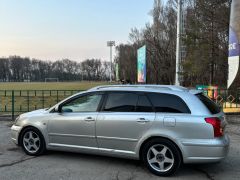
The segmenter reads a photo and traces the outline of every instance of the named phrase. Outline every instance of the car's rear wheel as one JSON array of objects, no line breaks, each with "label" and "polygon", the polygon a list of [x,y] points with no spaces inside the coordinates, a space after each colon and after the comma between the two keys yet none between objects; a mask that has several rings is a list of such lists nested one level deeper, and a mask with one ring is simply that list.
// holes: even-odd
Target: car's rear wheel
[{"label": "car's rear wheel", "polygon": [[21,139],[21,143],[22,147],[26,154],[34,156],[40,155],[44,153],[46,148],[45,147],[45,142],[43,137],[39,130],[35,128],[31,127],[24,129],[22,133]]},{"label": "car's rear wheel", "polygon": [[159,176],[167,176],[171,175],[176,172],[179,168],[181,164],[182,160],[181,155],[177,147],[170,141],[165,139],[159,138],[151,140],[144,145],[142,152],[142,159],[149,170],[153,173]]}]

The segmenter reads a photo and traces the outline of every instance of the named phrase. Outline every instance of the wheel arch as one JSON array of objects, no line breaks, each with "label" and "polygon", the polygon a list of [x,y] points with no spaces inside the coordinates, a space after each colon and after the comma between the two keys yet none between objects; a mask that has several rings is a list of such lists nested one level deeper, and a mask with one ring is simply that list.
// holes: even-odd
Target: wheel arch
[{"label": "wheel arch", "polygon": [[178,144],[174,142],[174,141],[167,137],[159,136],[152,136],[150,137],[149,137],[142,142],[139,149],[138,155],[140,160],[142,160],[142,152],[143,148],[146,144],[148,142],[154,139],[159,139],[159,138],[168,140],[169,141],[174,144],[174,145],[178,150],[181,156],[182,163],[183,161],[183,153],[181,149]]},{"label": "wheel arch", "polygon": [[23,127],[20,132],[18,138],[18,143],[21,147],[22,145],[21,140],[23,133],[26,129],[31,128],[37,130],[40,134],[41,132],[42,137],[44,137],[44,136],[40,129],[36,127],[31,125],[26,125],[28,126]]}]

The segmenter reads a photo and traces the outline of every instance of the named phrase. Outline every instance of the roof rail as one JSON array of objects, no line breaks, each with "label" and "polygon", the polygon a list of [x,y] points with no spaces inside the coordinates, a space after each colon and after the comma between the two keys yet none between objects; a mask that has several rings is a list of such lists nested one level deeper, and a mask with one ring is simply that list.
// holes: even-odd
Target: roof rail
[{"label": "roof rail", "polygon": [[157,89],[170,90],[183,91],[187,91],[188,89],[181,86],[169,85],[157,85],[151,84],[153,85],[107,85],[99,86],[89,89],[92,90],[96,90],[108,88],[150,88]]}]

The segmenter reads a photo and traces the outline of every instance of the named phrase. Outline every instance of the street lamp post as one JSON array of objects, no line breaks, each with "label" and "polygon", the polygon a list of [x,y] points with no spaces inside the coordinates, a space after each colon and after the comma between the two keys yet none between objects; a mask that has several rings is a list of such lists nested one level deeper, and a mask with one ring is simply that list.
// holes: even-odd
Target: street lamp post
[{"label": "street lamp post", "polygon": [[181,50],[180,52],[181,46],[181,34],[182,28],[181,30],[182,24],[181,25],[182,21],[182,16],[181,18],[182,14],[182,0],[178,0],[178,4],[177,19],[177,34],[176,51],[176,66],[175,81],[175,85],[180,85],[179,78],[179,70],[181,55]]},{"label": "street lamp post", "polygon": [[115,41],[107,41],[107,46],[110,47],[110,82],[112,82],[112,47],[115,46]]}]

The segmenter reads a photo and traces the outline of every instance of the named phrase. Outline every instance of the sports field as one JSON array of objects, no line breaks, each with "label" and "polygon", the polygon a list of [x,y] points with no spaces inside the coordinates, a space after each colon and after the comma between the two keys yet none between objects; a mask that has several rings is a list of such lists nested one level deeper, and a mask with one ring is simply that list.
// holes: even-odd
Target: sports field
[{"label": "sports field", "polygon": [[[14,101],[15,105],[15,111],[27,111],[45,107],[49,107],[55,104],[61,100],[77,92],[82,90],[86,90],[93,87],[101,85],[111,85],[107,82],[82,81],[84,82],[46,82],[48,83],[42,82],[9,82],[5,83],[0,81],[0,115],[7,112],[11,112],[12,106],[12,90],[15,90],[15,97]],[[226,113],[240,113],[240,106],[233,103],[230,104],[226,101],[223,106],[223,111]],[[29,89],[31,91],[25,91]]]},{"label": "sports field", "polygon": [[0,82],[0,90],[84,90],[97,86],[102,85],[106,85],[110,83],[108,82],[104,82],[85,81],[81,82],[40,82]]},{"label": "sports field", "polygon": [[[111,83],[105,82],[84,81],[82,82],[46,82],[48,83],[42,82],[7,82],[9,83],[0,82],[0,114],[11,114],[13,109],[14,109],[15,114],[20,114],[18,113],[30,111],[37,109],[50,107],[65,98],[80,91],[86,90],[93,87],[101,85],[107,85]],[[12,94],[14,89],[14,95]]]}]

